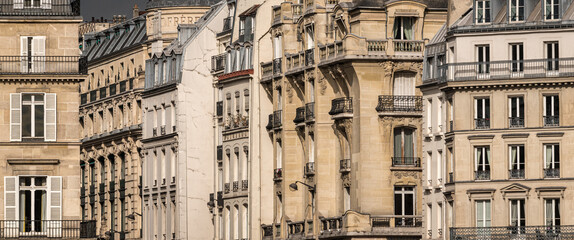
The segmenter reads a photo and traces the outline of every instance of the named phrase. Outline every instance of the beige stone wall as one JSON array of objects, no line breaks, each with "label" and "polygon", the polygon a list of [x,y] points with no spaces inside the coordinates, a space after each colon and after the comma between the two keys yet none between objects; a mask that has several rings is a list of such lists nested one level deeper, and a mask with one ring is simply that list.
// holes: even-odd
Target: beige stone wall
[{"label": "beige stone wall", "polygon": [[78,48],[78,25],[81,21],[76,19],[68,20],[52,20],[48,21],[44,20],[18,21],[3,19],[5,20],[0,20],[0,39],[4,44],[0,45],[0,50],[4,56],[20,56],[21,52],[20,43],[20,37],[25,36],[46,36],[46,51],[45,56],[79,56],[80,52]]}]

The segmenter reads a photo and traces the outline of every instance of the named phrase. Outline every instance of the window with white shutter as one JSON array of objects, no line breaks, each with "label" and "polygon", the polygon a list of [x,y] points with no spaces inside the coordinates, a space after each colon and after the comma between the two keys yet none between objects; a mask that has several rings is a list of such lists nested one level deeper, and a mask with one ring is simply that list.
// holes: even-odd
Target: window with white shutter
[{"label": "window with white shutter", "polygon": [[14,0],[13,4],[13,8],[16,9],[23,9],[24,5],[24,0]]},{"label": "window with white shutter", "polygon": [[56,141],[56,132],[57,130],[56,125],[57,121],[56,106],[56,94],[54,93],[46,93],[45,96],[45,126],[44,128],[45,132],[44,137],[45,135],[45,141]]},{"label": "window with white shutter", "polygon": [[21,120],[22,116],[21,115],[21,94],[19,93],[11,93],[10,96],[10,140],[13,141],[21,141]]},{"label": "window with white shutter", "polygon": [[18,176],[5,176],[4,179],[4,221],[4,237],[18,237],[19,228],[17,220],[19,220],[18,215],[18,199],[17,188]]},{"label": "window with white shutter", "polygon": [[22,141],[22,139],[38,139],[46,141],[56,141],[56,126],[57,122],[56,103],[56,94],[52,93],[12,93],[10,99],[10,141]]},{"label": "window with white shutter", "polygon": [[62,233],[61,231],[62,227],[60,220],[62,220],[62,176],[51,176],[48,180],[48,187],[49,191],[48,202],[48,215],[50,222],[48,226],[48,237],[61,237]]},{"label": "window with white shutter", "polygon": [[44,9],[51,9],[52,5],[51,7],[51,0],[41,0],[41,8]]},{"label": "window with white shutter", "polygon": [[21,72],[26,73],[43,73],[45,70],[45,56],[46,50],[45,46],[46,36],[21,36]]}]

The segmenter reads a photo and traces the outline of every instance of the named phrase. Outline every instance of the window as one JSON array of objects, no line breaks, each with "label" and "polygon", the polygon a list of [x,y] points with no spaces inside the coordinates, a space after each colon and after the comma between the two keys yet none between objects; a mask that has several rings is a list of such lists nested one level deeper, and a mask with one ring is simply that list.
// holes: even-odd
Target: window
[{"label": "window", "polygon": [[40,73],[44,72],[45,66],[45,54],[46,50],[45,45],[46,36],[21,36],[21,71],[24,73]]},{"label": "window", "polygon": [[489,180],[490,178],[490,150],[488,146],[482,146],[480,147],[475,147],[475,180]]},{"label": "window", "polygon": [[476,202],[475,200],[476,221],[476,227],[490,227],[491,225],[491,201],[489,200],[477,200]]},{"label": "window", "polygon": [[43,220],[61,220],[62,206],[62,177],[56,176],[4,176],[5,216],[5,220],[20,221],[15,223],[8,223],[16,231],[7,231],[3,237],[16,238],[27,233],[39,233],[46,234],[48,238],[57,237],[59,225],[46,224]]},{"label": "window", "polygon": [[476,23],[490,23],[491,21],[490,2],[490,0],[477,0],[475,4],[476,4],[476,14],[475,19],[476,17]]},{"label": "window", "polygon": [[524,21],[525,17],[525,9],[524,4],[525,0],[508,0],[510,1],[509,16],[510,17],[509,21],[512,22],[520,21]]},{"label": "window", "polygon": [[559,43],[557,42],[545,42],[546,53],[545,53],[547,61],[546,71],[551,71],[550,74],[555,74],[558,72],[551,72],[554,71],[558,71],[559,69]]},{"label": "window", "polygon": [[559,178],[560,176],[560,148],[559,144],[545,144],[544,147],[544,161],[545,165],[544,170],[544,177],[547,178]]},{"label": "window", "polygon": [[43,139],[45,141],[56,141],[56,94],[48,93],[11,93],[10,104],[10,137],[11,141],[21,141],[22,138],[29,139]]},{"label": "window", "polygon": [[544,19],[547,20],[556,20],[561,18],[560,13],[560,5],[559,0],[544,0]]},{"label": "window", "polygon": [[344,197],[344,211],[346,211],[350,209],[350,200],[351,202],[350,193],[350,189],[349,187],[345,187],[344,189],[343,187]]},{"label": "window", "polygon": [[[525,210],[525,200],[521,199],[516,199],[514,200],[510,200],[510,225],[513,226],[518,227],[522,227],[526,225]],[[520,230],[521,233],[525,230]],[[514,231],[518,231],[518,228],[517,230]],[[514,232],[517,233],[519,232]]]},{"label": "window", "polygon": [[409,72],[398,72],[394,74],[393,91],[393,95],[398,96],[413,96],[415,95],[416,75],[415,73]]},{"label": "window", "polygon": [[[401,216],[405,216],[414,215],[415,209],[415,204],[414,187],[395,187],[394,197],[395,205],[395,215]],[[396,226],[414,226],[415,224],[414,218],[402,217],[404,218],[398,218],[394,221]]]},{"label": "window", "polygon": [[523,63],[524,57],[523,43],[519,43],[517,44],[510,44],[511,58],[512,62],[511,66],[511,70],[513,73],[522,72],[524,69],[524,61]]},{"label": "window", "polygon": [[51,0],[14,0],[13,8],[16,9],[30,8],[34,8],[51,9]]},{"label": "window", "polygon": [[525,163],[525,156],[524,145],[517,145],[513,146],[509,146],[509,159],[510,160],[509,165],[510,166],[509,173],[509,178],[512,179],[522,179],[526,176],[524,175]]},{"label": "window", "polygon": [[490,99],[488,98],[476,98],[475,101],[475,128],[478,129],[489,129],[490,127]]},{"label": "window", "polygon": [[278,59],[282,57],[282,36],[277,36],[273,38],[274,55],[274,59]]},{"label": "window", "polygon": [[312,49],[313,49],[315,45],[314,38],[314,30],[312,26],[308,26],[310,27],[306,27],[307,45],[307,50]]},{"label": "window", "polygon": [[546,226],[559,226],[561,225],[560,218],[560,199],[545,199],[545,222]]},{"label": "window", "polygon": [[515,128],[524,127],[524,98],[522,97],[509,97],[509,127],[511,128]]},{"label": "window", "polygon": [[413,30],[414,26],[415,19],[411,17],[396,17],[395,20],[393,31],[394,35],[394,39],[401,40],[413,40],[414,38]]},{"label": "window", "polygon": [[426,110],[427,116],[426,121],[426,125],[429,134],[432,133],[432,104],[432,98],[428,98],[427,101]]},{"label": "window", "polygon": [[414,129],[410,128],[400,127],[402,128],[394,128],[394,153],[393,164],[394,166],[399,165],[411,165],[415,166],[418,164],[414,157]]},{"label": "window", "polygon": [[489,73],[490,52],[490,48],[489,45],[479,45],[476,47],[477,53],[478,69],[478,73],[481,74],[485,74]]},{"label": "window", "polygon": [[549,95],[543,97],[543,112],[544,126],[559,126],[559,96],[557,95]]}]

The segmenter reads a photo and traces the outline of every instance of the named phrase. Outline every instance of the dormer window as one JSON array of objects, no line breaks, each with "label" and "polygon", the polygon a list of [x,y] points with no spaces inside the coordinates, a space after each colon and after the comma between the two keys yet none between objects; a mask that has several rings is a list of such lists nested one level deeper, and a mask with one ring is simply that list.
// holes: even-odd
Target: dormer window
[{"label": "dormer window", "polygon": [[40,0],[25,0],[24,3],[24,7],[29,8],[39,8],[40,6]]},{"label": "dormer window", "polygon": [[51,9],[51,0],[14,0],[13,4],[13,8],[16,9],[30,8],[34,8]]},{"label": "dormer window", "polygon": [[544,19],[547,20],[556,20],[560,19],[560,9],[559,0],[544,0]]},{"label": "dormer window", "polygon": [[491,23],[490,0],[479,0],[477,1],[476,2],[476,8],[475,15],[476,23]]},{"label": "dormer window", "polygon": [[509,7],[510,5],[509,13],[509,17],[510,17],[509,21],[512,22],[524,21],[525,17],[525,7],[524,0],[509,0],[510,2]]},{"label": "dormer window", "polygon": [[413,35],[414,18],[410,17],[397,17],[395,18],[394,29],[394,39],[401,40],[413,40]]}]

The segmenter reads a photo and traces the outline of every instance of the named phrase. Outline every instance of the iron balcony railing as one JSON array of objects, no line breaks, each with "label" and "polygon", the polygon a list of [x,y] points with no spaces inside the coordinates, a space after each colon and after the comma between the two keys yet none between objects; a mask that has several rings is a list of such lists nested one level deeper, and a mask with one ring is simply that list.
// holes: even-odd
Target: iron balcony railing
[{"label": "iron balcony railing", "polygon": [[[0,220],[0,239],[27,238],[74,239],[78,239],[82,236],[90,236],[95,234],[90,234],[91,229],[82,229],[83,225],[80,220]],[[87,231],[81,233],[81,229]]]},{"label": "iron balcony railing", "polygon": [[490,127],[490,119],[488,118],[476,118],[475,121],[475,129],[489,129]]},{"label": "iron balcony railing", "polygon": [[352,99],[351,97],[342,97],[344,98],[340,98],[334,99],[332,101],[332,105],[331,109],[329,113],[331,115],[335,115],[339,114],[348,113],[352,114],[353,112]]},{"label": "iron balcony railing", "polygon": [[314,102],[310,102],[305,105],[305,121],[311,121],[315,119],[315,110],[314,108],[315,104]]},{"label": "iron balcony railing", "polygon": [[509,179],[524,179],[525,177],[525,173],[524,169],[510,169],[509,172]]},{"label": "iron balcony railing", "polygon": [[282,110],[276,110],[278,111],[274,111],[273,116],[273,128],[278,128],[282,126]]},{"label": "iron balcony railing", "polygon": [[96,226],[97,222],[96,220],[87,220],[89,221],[84,221],[80,222],[80,238],[96,238],[97,236]]},{"label": "iron balcony railing", "polygon": [[343,173],[352,171],[351,170],[351,159],[344,159],[340,160],[340,167],[339,172]]},{"label": "iron balcony railing", "polygon": [[490,180],[490,170],[478,170],[476,171],[475,172],[475,180]]},{"label": "iron balcony railing", "polygon": [[66,75],[83,74],[80,70],[80,56],[0,56],[0,74],[18,75],[27,74],[54,75]]},{"label": "iron balcony railing", "polygon": [[544,171],[544,178],[560,178],[560,168],[545,168]]},{"label": "iron balcony railing", "polygon": [[375,109],[379,112],[422,112],[422,96],[411,96],[389,95],[383,95],[379,97],[378,105]]},{"label": "iron balcony railing", "polygon": [[13,0],[0,0],[0,16],[80,16],[80,0],[62,0],[40,1],[21,1],[17,2]]},{"label": "iron balcony railing", "polygon": [[296,110],[296,116],[294,120],[292,121],[296,124],[297,124],[301,123],[305,121],[305,107],[298,107]]},{"label": "iron balcony railing", "polygon": [[225,68],[225,64],[227,53],[223,53],[218,55],[212,56],[212,71],[215,72],[223,71]]},{"label": "iron balcony railing", "polygon": [[553,116],[544,116],[544,126],[559,126],[559,116],[557,115]]},{"label": "iron balcony railing", "polygon": [[377,228],[404,227],[422,227],[422,217],[417,215],[390,215],[388,216],[371,216],[371,225],[373,228]]},{"label": "iron balcony railing", "polygon": [[282,180],[283,175],[282,172],[282,168],[277,168],[275,169],[274,170],[274,179],[275,181],[279,181]]},{"label": "iron balcony railing", "polygon": [[217,117],[222,117],[223,115],[223,101],[218,101],[216,104],[216,113]]},{"label": "iron balcony railing", "polygon": [[314,175],[315,173],[315,166],[314,162],[309,162],[307,163],[306,164],[304,170],[304,174],[307,175]]},{"label": "iron balcony railing", "polygon": [[266,237],[270,239],[273,237],[273,225],[262,225],[263,237]]},{"label": "iron balcony railing", "polygon": [[496,227],[477,227],[455,228],[450,228],[450,235],[451,239],[470,240],[479,240],[502,239],[523,239],[544,240],[567,239],[574,239],[574,225],[559,225],[557,226],[518,226]]},{"label": "iron balcony railing", "polygon": [[392,157],[392,161],[393,167],[402,166],[416,167],[420,167],[420,158],[418,157]]},{"label": "iron balcony railing", "polygon": [[520,128],[524,127],[524,118],[522,117],[509,117],[509,127],[512,128]]}]

